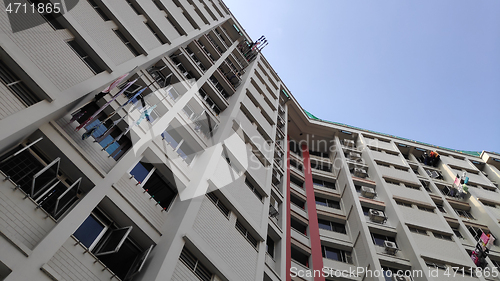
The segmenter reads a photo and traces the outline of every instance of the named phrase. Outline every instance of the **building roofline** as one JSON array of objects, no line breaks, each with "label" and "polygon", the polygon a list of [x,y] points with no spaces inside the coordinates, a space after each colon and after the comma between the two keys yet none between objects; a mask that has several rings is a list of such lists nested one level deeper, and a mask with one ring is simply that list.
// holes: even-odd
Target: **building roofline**
[{"label": "building roofline", "polygon": [[406,141],[412,142],[418,144],[420,144],[437,148],[447,150],[452,152],[465,154],[477,157],[481,156],[482,152],[478,151],[457,150],[455,149],[439,146],[423,142],[413,140],[397,136],[379,132],[365,129],[345,124],[337,122],[321,119],[315,116],[306,110],[302,109],[308,118],[314,120],[333,124],[350,128],[368,132],[377,134]]}]

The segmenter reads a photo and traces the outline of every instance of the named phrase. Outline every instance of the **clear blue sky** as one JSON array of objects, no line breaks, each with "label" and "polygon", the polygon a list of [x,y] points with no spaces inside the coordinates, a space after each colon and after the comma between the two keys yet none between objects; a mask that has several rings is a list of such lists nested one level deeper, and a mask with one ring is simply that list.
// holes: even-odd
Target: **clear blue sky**
[{"label": "clear blue sky", "polygon": [[436,0],[412,1],[392,0],[370,1],[348,0],[286,1],[282,0],[254,1],[226,0],[224,1],[253,40],[265,35],[269,42],[263,53],[303,108],[320,118],[441,146],[462,150],[486,150],[500,152],[500,0]]}]

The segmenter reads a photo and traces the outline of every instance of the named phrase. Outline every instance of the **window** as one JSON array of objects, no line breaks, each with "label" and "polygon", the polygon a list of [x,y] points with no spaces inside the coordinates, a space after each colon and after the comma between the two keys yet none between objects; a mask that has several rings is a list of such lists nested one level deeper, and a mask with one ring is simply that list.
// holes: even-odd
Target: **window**
[{"label": "window", "polygon": [[297,206],[303,209],[305,209],[305,202],[301,200],[301,199],[297,197],[292,194],[291,193],[290,198],[291,203],[292,203]]},{"label": "window", "polygon": [[10,68],[0,59],[0,80],[14,95],[28,107],[37,103],[41,101],[27,86],[22,80],[18,78]]},{"label": "window", "polygon": [[390,165],[382,162],[378,162],[376,163],[380,166],[386,167],[390,167]]},{"label": "window", "polygon": [[137,15],[141,15],[141,12],[136,8],[134,2],[133,4],[131,0],[126,0],[126,1],[132,9]]},{"label": "window", "polygon": [[332,167],[330,163],[324,163],[322,162],[314,160],[316,159],[311,159],[310,164],[311,164],[311,168],[314,169],[326,172],[332,172]]},{"label": "window", "polygon": [[261,202],[263,198],[263,197],[260,193],[255,187],[248,179],[249,178],[245,178],[245,183],[250,189],[257,197]]},{"label": "window", "polygon": [[428,267],[437,268],[442,270],[446,270],[447,268],[447,266],[446,265],[441,263],[435,262],[425,261],[427,262],[425,262]]},{"label": "window", "polygon": [[456,228],[452,227],[452,229],[456,236],[461,239],[465,239],[464,238],[458,228]]},{"label": "window", "polygon": [[411,208],[412,206],[413,205],[402,201],[397,200],[399,201],[396,201],[397,204],[402,206],[409,207]]},{"label": "window", "polygon": [[332,189],[336,189],[335,184],[331,182],[325,181],[319,179],[313,178],[313,185],[317,186],[324,187]]},{"label": "window", "polygon": [[301,222],[300,222],[292,217],[291,220],[291,228],[292,228],[298,232],[303,234],[307,236],[307,225],[305,225]]},{"label": "window", "polygon": [[436,179],[443,179],[443,177],[439,171],[427,169],[424,169],[428,175],[430,177]]},{"label": "window", "polygon": [[120,39],[127,47],[135,56],[139,56],[140,54],[137,50],[123,34],[120,30],[116,29],[112,31],[116,32],[115,33]]},{"label": "window", "polygon": [[296,248],[292,245],[291,248],[291,259],[301,264],[306,267],[309,267],[309,256],[305,254],[301,251]]},{"label": "window", "polygon": [[443,213],[446,213],[446,210],[445,210],[443,205],[439,203],[436,203],[436,207],[439,208],[437,209]]},{"label": "window", "polygon": [[94,1],[95,0],[87,0],[88,2],[92,7],[101,17],[104,21],[109,21],[110,19],[104,12]]},{"label": "window", "polygon": [[319,228],[335,232],[346,234],[346,231],[345,224],[338,223],[326,220],[320,219],[318,219],[318,222]]},{"label": "window", "polygon": [[213,275],[205,266],[201,264],[197,258],[185,247],[184,247],[181,253],[179,258],[188,268],[192,270],[195,275],[201,280],[204,281],[208,281],[212,280]]},{"label": "window", "polygon": [[[405,276],[405,274],[410,274],[410,272],[403,269],[387,268],[389,267],[382,266],[383,273],[384,279],[386,281],[392,281],[396,280],[396,276]],[[410,280],[414,280],[410,278],[412,277],[408,275],[409,276]]]},{"label": "window", "polygon": [[236,227],[240,232],[254,248],[257,248],[258,242],[248,231],[241,223],[238,219],[236,222]]},{"label": "window", "polygon": [[452,239],[451,235],[445,234],[434,232],[433,233],[434,237],[441,239],[452,241]]},{"label": "window", "polygon": [[166,44],[167,42],[161,38],[156,30],[156,27],[152,26],[154,25],[148,21],[146,22],[145,23],[145,24],[153,34],[158,40],[161,44]]},{"label": "window", "polygon": [[329,158],[329,153],[324,152],[320,152],[309,150],[310,155],[312,155],[324,158]]},{"label": "window", "polygon": [[65,28],[56,20],[56,19],[62,15],[59,13],[46,13],[44,14],[40,14],[51,27],[55,30],[60,30]]},{"label": "window", "polygon": [[385,246],[384,242],[386,241],[390,241],[396,243],[396,241],[395,237],[388,236],[380,234],[375,233],[371,233],[372,239],[375,245],[381,246],[383,247]]},{"label": "window", "polygon": [[484,206],[493,207],[491,208],[496,208],[496,205],[493,203],[487,202],[483,200],[480,201],[482,202]]},{"label": "window", "polygon": [[290,160],[290,167],[294,167],[301,171],[303,171],[303,167],[302,165],[297,163],[296,161],[292,160]]},{"label": "window", "polygon": [[52,160],[45,157],[42,152],[43,148],[36,148],[33,141],[31,145],[25,146],[21,145],[1,157],[0,170],[10,178],[25,194],[31,198],[44,210],[54,218],[57,219],[75,204],[80,199],[80,188],[81,178],[73,182],[69,181],[64,172],[60,170],[60,164],[61,162],[59,158]]},{"label": "window", "polygon": [[[182,133],[179,129],[180,127],[175,126],[175,127],[170,124],[167,128],[162,134],[163,139],[172,147],[174,151],[176,151],[180,158],[181,158],[189,165],[195,159],[196,153],[195,149],[191,147],[189,143],[187,138],[186,140],[181,134]],[[233,169],[236,168],[232,165]]]},{"label": "window", "polygon": [[384,178],[384,179],[386,183],[395,185],[400,186],[400,183],[392,180],[390,180],[386,178]]},{"label": "window", "polygon": [[431,189],[430,188],[430,183],[425,181],[420,180],[420,182],[424,188],[427,192],[431,192],[432,193]]},{"label": "window", "polygon": [[267,236],[266,243],[266,251],[274,260],[274,255],[275,243],[273,239],[269,236]]},{"label": "window", "polygon": [[75,40],[73,40],[66,42],[80,58],[93,72],[95,74],[97,74],[104,71],[100,66],[95,63],[95,62],[83,49]]},{"label": "window", "polygon": [[335,200],[318,197],[315,197],[316,204],[336,209],[341,209],[340,204],[340,202]]},{"label": "window", "polygon": [[165,210],[169,208],[172,203],[177,195],[177,190],[175,186],[158,171],[154,165],[141,161],[133,168],[130,172],[142,186],[145,191],[161,206],[165,209]]},{"label": "window", "polygon": [[405,187],[408,188],[414,189],[416,190],[420,190],[420,186],[409,184],[405,184]]},{"label": "window", "polygon": [[427,235],[427,231],[425,230],[413,227],[409,227],[411,226],[408,227],[411,232],[420,234]]},{"label": "window", "polygon": [[[290,181],[294,184],[301,188],[303,188],[303,186],[304,182],[291,175],[290,176]],[[314,182],[314,179],[313,180]]]},{"label": "window", "polygon": [[466,219],[471,219],[475,220],[475,219],[470,212],[470,211],[459,209],[454,209],[458,216],[459,216]]},{"label": "window", "polygon": [[321,247],[322,249],[322,254],[324,258],[335,260],[346,263],[352,264],[352,261],[351,252],[337,249],[322,245]]},{"label": "window", "polygon": [[206,195],[223,214],[228,218],[229,218],[229,214],[230,212],[228,208],[224,205],[214,193],[215,192],[209,192],[211,193],[207,193]]},{"label": "window", "polygon": [[434,209],[432,208],[418,205],[417,207],[420,211],[421,210],[428,212],[434,213]]},{"label": "window", "polygon": [[478,241],[480,237],[483,233],[483,232],[486,233],[490,232],[488,230],[484,231],[481,229],[480,228],[469,225],[467,225],[467,228],[472,235],[474,240],[474,241]]},{"label": "window", "polygon": [[110,218],[97,208],[91,214],[79,227],[73,235],[101,261],[101,262],[121,279],[124,280],[130,278],[141,270],[153,246],[153,245],[147,249],[140,248],[130,237],[132,226],[121,227],[116,225],[111,218]]}]

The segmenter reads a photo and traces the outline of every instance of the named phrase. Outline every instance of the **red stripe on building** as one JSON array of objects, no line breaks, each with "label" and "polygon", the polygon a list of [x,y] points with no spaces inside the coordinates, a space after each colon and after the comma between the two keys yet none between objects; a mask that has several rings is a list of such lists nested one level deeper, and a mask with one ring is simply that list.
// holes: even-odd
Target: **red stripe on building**
[{"label": "red stripe on building", "polygon": [[[321,242],[319,234],[319,230],[316,207],[315,197],[309,153],[306,143],[301,146],[302,152],[305,181],[305,185],[307,198],[307,209],[309,220],[309,236],[311,247],[311,254],[313,270],[318,270],[322,273],[323,263],[323,259],[321,249]],[[316,281],[325,281],[325,278],[322,276],[317,276],[313,278]]]},{"label": "red stripe on building", "polygon": [[286,158],[287,164],[286,195],[286,206],[287,210],[286,221],[286,271],[287,272],[286,281],[291,281],[291,222],[290,189],[290,151],[289,138],[287,135],[287,156]]}]

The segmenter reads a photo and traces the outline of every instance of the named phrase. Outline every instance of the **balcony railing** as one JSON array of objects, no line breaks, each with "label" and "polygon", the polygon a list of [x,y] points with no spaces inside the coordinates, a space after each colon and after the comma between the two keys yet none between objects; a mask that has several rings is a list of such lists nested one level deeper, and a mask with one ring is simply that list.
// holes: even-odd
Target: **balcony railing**
[{"label": "balcony railing", "polygon": [[198,92],[200,96],[204,102],[207,106],[209,108],[213,111],[214,115],[218,116],[222,111],[215,103],[211,97],[201,88],[200,88]]},{"label": "balcony railing", "polygon": [[212,62],[212,63],[216,61],[216,60],[213,56],[207,49],[204,45],[203,43],[202,43],[198,40],[194,40],[195,44],[197,44],[200,49],[204,51],[207,56]]},{"label": "balcony railing", "polygon": [[208,34],[204,36],[207,38],[210,43],[218,53],[220,55],[224,52],[220,46],[215,42],[211,36],[211,35]]},{"label": "balcony railing", "polygon": [[198,65],[203,72],[206,72],[207,69],[194,53],[189,47],[184,48],[189,55],[194,61],[196,65]]},{"label": "balcony railing", "polygon": [[[61,158],[58,157],[52,160],[48,159],[43,155],[39,154],[34,148],[36,143],[40,142],[44,138],[40,138],[25,146],[19,146],[8,154],[3,156],[0,162],[0,173],[4,176],[3,181],[10,181],[16,186],[13,190],[18,190],[24,193],[26,198],[30,197],[36,205],[36,209],[41,208],[50,216],[56,219],[60,217],[73,206],[74,206],[81,196],[80,185],[82,181],[81,177],[75,181],[71,181],[60,168]],[[42,152],[47,147],[37,147]],[[67,162],[65,167],[61,167],[67,169]]]},{"label": "balcony railing", "polygon": [[212,75],[209,79],[210,81],[217,90],[226,100],[227,101],[230,97],[228,93],[225,90],[218,80],[213,76]]}]

